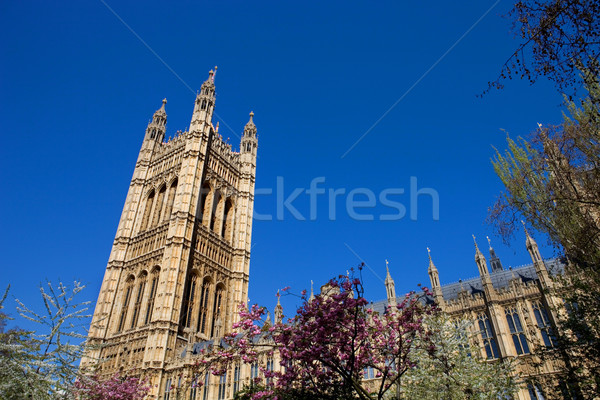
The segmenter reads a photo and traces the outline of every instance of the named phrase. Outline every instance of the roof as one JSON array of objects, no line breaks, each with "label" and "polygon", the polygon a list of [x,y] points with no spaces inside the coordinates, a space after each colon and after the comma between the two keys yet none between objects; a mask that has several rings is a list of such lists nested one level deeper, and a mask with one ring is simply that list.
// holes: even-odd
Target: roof
[{"label": "roof", "polygon": [[[537,280],[538,277],[533,264],[526,265],[510,269],[506,269],[490,273],[490,277],[494,288],[498,290],[508,287],[514,273],[515,278],[519,278],[525,283]],[[475,277],[463,281],[442,285],[442,294],[445,301],[450,301],[456,299],[461,289],[461,283],[463,289],[473,294],[479,293],[483,292],[483,286],[480,277]],[[559,258],[544,260],[546,267],[551,275],[556,275],[564,272],[564,265]],[[376,312],[383,313],[387,306],[387,300],[382,300],[370,303],[370,307]],[[397,297],[397,301],[400,302],[402,298]]]}]

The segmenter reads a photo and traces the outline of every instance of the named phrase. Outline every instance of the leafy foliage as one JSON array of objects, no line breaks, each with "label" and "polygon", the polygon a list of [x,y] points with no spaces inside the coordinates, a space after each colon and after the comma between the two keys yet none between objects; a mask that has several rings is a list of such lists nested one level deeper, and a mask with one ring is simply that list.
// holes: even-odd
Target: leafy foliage
[{"label": "leafy foliage", "polygon": [[[80,373],[78,364],[85,348],[85,329],[88,325],[87,302],[80,303],[76,302],[76,296],[85,288],[79,282],[75,282],[72,288],[60,283],[56,287],[49,282],[39,288],[45,312],[39,313],[17,300],[17,308],[21,316],[37,324],[37,331],[27,331],[17,328],[6,330],[7,321],[13,319],[0,311],[0,400],[34,399],[39,400],[53,399],[112,400],[141,400],[148,391],[145,383],[134,377],[115,376],[103,382],[95,375],[87,376]],[[0,310],[3,309],[8,292],[8,287],[0,301]]]},{"label": "leafy foliage", "polygon": [[541,76],[545,76],[556,84],[558,88],[564,91],[574,86],[578,79],[579,71],[584,71],[583,82],[600,74],[600,4],[600,0],[522,0],[516,2],[509,15],[513,22],[513,30],[522,41],[518,47],[502,67],[500,77],[495,81],[489,83],[488,91],[492,88],[502,88],[504,80],[518,77],[528,79],[532,84]]},{"label": "leafy foliage", "polygon": [[507,189],[490,211],[489,219],[505,239],[511,237],[518,218],[522,217],[537,230],[546,234],[551,244],[566,257],[569,265],[569,274],[559,282],[569,313],[557,312],[560,317],[557,331],[559,348],[544,354],[550,357],[561,357],[566,367],[565,385],[576,389],[579,398],[593,398],[600,395],[600,273],[600,105],[595,99],[600,99],[600,87],[597,80],[587,84],[590,96],[578,107],[571,101],[567,102],[570,114],[560,126],[540,127],[530,140],[508,138],[508,150],[503,154],[497,151],[492,165]]},{"label": "leafy foliage", "polygon": [[512,398],[517,389],[517,385],[512,377],[512,366],[509,360],[488,363],[479,357],[479,348],[470,349],[469,327],[471,322],[464,320],[452,321],[446,314],[440,313],[426,319],[426,324],[430,332],[430,336],[427,341],[418,343],[413,356],[418,365],[410,370],[402,380],[402,392],[405,399],[440,400],[468,399],[477,400],[494,400],[502,398]]}]

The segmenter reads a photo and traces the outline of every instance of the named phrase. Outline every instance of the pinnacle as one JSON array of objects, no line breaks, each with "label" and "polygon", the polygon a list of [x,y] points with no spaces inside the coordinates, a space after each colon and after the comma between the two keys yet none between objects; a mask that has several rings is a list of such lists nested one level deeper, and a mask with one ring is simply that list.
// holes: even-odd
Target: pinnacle
[{"label": "pinnacle", "polygon": [[254,129],[254,131],[256,127],[254,123],[253,118],[254,114],[252,110],[249,114],[249,120],[245,126],[245,130],[252,129]]}]

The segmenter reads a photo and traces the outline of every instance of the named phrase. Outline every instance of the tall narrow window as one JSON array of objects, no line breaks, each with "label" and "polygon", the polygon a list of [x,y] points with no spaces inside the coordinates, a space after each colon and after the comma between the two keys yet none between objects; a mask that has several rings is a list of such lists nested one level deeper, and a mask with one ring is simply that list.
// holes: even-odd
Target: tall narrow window
[{"label": "tall narrow window", "polygon": [[266,380],[267,385],[270,385],[272,382],[272,375],[274,367],[274,363],[273,358],[269,358],[267,359],[266,372],[267,379]]},{"label": "tall narrow window", "polygon": [[194,304],[196,293],[197,275],[193,274],[190,278],[188,284],[187,293],[187,297],[183,307],[185,312],[183,321],[186,328],[191,327],[191,321],[193,317]]},{"label": "tall narrow window", "polygon": [[217,190],[214,195],[212,203],[212,207],[210,219],[210,229],[214,231],[216,222],[218,219],[218,213],[217,213],[221,197],[220,192]]},{"label": "tall narrow window", "polygon": [[251,385],[252,385],[256,384],[259,376],[259,368],[258,361],[256,361],[251,364]]},{"label": "tall narrow window", "polygon": [[222,298],[224,290],[223,291],[223,286],[219,285],[215,290],[213,314],[213,318],[211,332],[211,337],[218,336],[223,332],[220,331],[222,327],[221,325],[222,323],[221,316],[222,314],[221,310],[222,302]]},{"label": "tall narrow window", "polygon": [[142,230],[143,230],[147,229],[149,222],[154,200],[155,194],[154,190],[152,190],[149,194],[146,200],[146,203],[142,220],[141,229]]},{"label": "tall narrow window", "polygon": [[150,286],[150,290],[147,303],[145,320],[144,324],[148,324],[151,320],[153,311],[155,298],[157,290],[159,274],[160,269],[157,268],[153,271]]},{"label": "tall narrow window", "polygon": [[201,198],[200,203],[200,210],[202,217],[202,221],[206,224],[204,217],[208,218],[209,209],[207,207],[207,199],[209,196],[211,190],[210,186],[208,182],[205,182],[202,186],[200,193]]},{"label": "tall narrow window", "polygon": [[178,181],[178,179],[175,179],[172,183],[169,188],[167,199],[166,207],[163,219],[165,220],[169,220],[171,216],[173,208]]},{"label": "tall narrow window", "polygon": [[488,317],[485,313],[479,315],[478,320],[478,324],[480,329],[480,333],[483,341],[484,347],[486,353],[487,359],[494,359],[499,357],[499,353],[496,341],[494,338],[492,328]]},{"label": "tall narrow window", "polygon": [[210,388],[210,376],[208,371],[205,375],[204,383],[203,388],[203,400],[208,400],[209,396]]},{"label": "tall narrow window", "polygon": [[219,382],[218,393],[218,399],[220,400],[224,400],[226,395],[226,387],[227,375],[225,372],[224,374],[220,376]]},{"label": "tall narrow window", "polygon": [[543,340],[546,347],[552,347],[556,346],[556,338],[553,333],[549,317],[546,309],[543,304],[537,302],[533,304],[533,309],[537,324],[541,335]]},{"label": "tall narrow window", "polygon": [[222,237],[226,240],[231,242],[232,238],[232,232],[234,224],[235,212],[232,201],[228,199],[225,205],[225,209],[223,221],[222,231]]},{"label": "tall narrow window", "polygon": [[163,203],[166,191],[166,186],[164,185],[160,188],[156,202],[156,204],[153,217],[152,224],[153,227],[157,225],[161,219],[161,214],[163,206]]},{"label": "tall narrow window", "polygon": [[166,381],[165,385],[164,398],[164,400],[169,400],[170,396],[171,388],[172,384],[171,386],[172,379],[170,378]]},{"label": "tall narrow window", "polygon": [[530,383],[529,385],[528,383],[528,391],[530,400],[545,400],[541,390],[540,391],[539,385]]},{"label": "tall narrow window", "polygon": [[137,326],[137,322],[139,318],[140,310],[142,302],[144,292],[145,288],[147,275],[145,273],[140,276],[139,280],[138,287],[135,299],[133,314],[130,328],[134,328]]},{"label": "tall narrow window", "polygon": [[196,398],[198,386],[197,378],[194,378],[191,384],[191,386],[189,400],[196,400]]},{"label": "tall narrow window", "polygon": [[125,324],[126,319],[132,290],[133,289],[134,279],[135,278],[131,277],[126,281],[125,290],[125,294],[123,300],[122,306],[117,332],[121,332]]},{"label": "tall narrow window", "polygon": [[236,363],[234,368],[233,385],[233,394],[235,395],[240,389],[240,372],[241,368],[240,363]]},{"label": "tall narrow window", "polygon": [[519,315],[515,308],[505,310],[507,321],[514,344],[517,355],[525,354],[529,354],[529,349],[528,345],[521,323]]},{"label": "tall narrow window", "polygon": [[210,280],[207,278],[205,278],[202,285],[201,292],[199,308],[199,315],[197,327],[197,331],[202,333],[206,333],[206,323],[208,316],[208,308],[210,288]]}]

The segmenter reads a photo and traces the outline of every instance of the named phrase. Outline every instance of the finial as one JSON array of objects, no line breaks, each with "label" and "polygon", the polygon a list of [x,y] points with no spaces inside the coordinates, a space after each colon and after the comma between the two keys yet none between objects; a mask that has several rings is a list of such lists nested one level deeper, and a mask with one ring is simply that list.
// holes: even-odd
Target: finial
[{"label": "finial", "polygon": [[464,291],[463,283],[462,279],[459,279],[460,286],[460,290],[461,292]]},{"label": "finial", "polygon": [[385,260],[387,273],[389,274],[389,263],[387,259]]},{"label": "finial", "polygon": [[217,121],[215,129],[215,133],[217,133],[218,135],[219,129],[219,122]]},{"label": "finial", "polygon": [[250,118],[249,122],[253,122],[253,118],[254,114],[252,110],[249,114]]},{"label": "finial", "polygon": [[215,66],[214,68],[214,72],[212,76],[213,82],[214,80],[216,75],[217,69],[219,67]]},{"label": "finial", "polygon": [[313,282],[311,279],[311,293],[309,299],[309,301],[312,301],[313,300],[315,296],[314,295],[313,286]]},{"label": "finial", "polygon": [[479,251],[478,245],[476,239],[475,235],[473,233],[472,235],[477,252],[478,251]]},{"label": "finial", "polygon": [[165,106],[167,102],[167,100],[165,97],[162,101],[162,105],[161,106],[157,111],[157,112],[161,112],[164,113],[165,111]]},{"label": "finial", "polygon": [[277,290],[277,295],[276,293],[277,301],[277,305],[280,305],[280,296],[281,298],[280,292],[281,291]]},{"label": "finial", "polygon": [[428,256],[430,261],[432,260],[431,257],[431,252],[429,247],[427,247]]},{"label": "finial", "polygon": [[526,236],[528,237],[530,236],[526,227],[526,225],[524,221],[522,219],[521,222],[523,226]]},{"label": "finial", "polygon": [[490,236],[486,236],[487,242],[488,240],[489,248],[492,249],[491,241],[489,237]]}]

